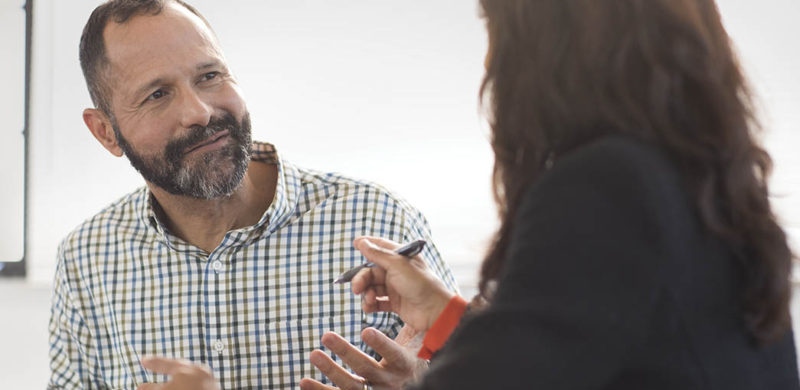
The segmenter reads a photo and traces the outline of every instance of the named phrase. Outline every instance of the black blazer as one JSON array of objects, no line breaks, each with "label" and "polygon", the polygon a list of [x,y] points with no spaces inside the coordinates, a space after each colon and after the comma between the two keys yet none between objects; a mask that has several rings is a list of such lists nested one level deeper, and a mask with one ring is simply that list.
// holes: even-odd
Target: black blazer
[{"label": "black blazer", "polygon": [[734,260],[727,245],[704,229],[674,164],[656,148],[634,140],[617,136],[604,138],[564,156],[528,191],[515,222],[512,240],[493,304],[484,312],[464,318],[444,349],[436,356],[419,389],[777,389],[799,389],[793,334],[789,330],[780,341],[760,349],[752,343],[744,327],[738,297],[740,289]]}]

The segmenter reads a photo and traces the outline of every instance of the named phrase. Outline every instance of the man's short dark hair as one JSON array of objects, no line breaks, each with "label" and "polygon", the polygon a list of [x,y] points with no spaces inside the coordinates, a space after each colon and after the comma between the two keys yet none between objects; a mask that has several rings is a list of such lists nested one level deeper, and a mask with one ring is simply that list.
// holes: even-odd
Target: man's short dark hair
[{"label": "man's short dark hair", "polygon": [[125,24],[132,16],[143,15],[159,15],[167,3],[172,2],[179,4],[200,18],[210,28],[208,22],[195,8],[181,0],[110,0],[97,7],[92,13],[83,30],[80,42],[79,51],[80,64],[84,75],[91,98],[95,106],[111,118],[114,118],[110,108],[110,86],[105,73],[108,62],[103,32],[110,20],[119,24]]}]

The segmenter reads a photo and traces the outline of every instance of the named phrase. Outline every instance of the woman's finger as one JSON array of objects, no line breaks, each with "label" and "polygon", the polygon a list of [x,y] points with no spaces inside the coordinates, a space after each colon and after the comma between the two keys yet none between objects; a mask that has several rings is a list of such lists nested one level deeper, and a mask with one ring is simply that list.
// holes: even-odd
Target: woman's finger
[{"label": "woman's finger", "polygon": [[377,296],[374,289],[372,288],[366,290],[362,295],[362,305],[367,312],[373,312],[377,311]]},{"label": "woman's finger", "polygon": [[367,260],[374,263],[382,268],[386,269],[391,265],[393,260],[395,261],[403,257],[393,252],[393,248],[387,248],[376,245],[373,241],[375,238],[360,237],[354,240],[354,247],[361,252],[363,256],[367,258]]},{"label": "woman's finger", "polygon": [[391,253],[392,253],[396,250],[402,246],[402,244],[386,239],[380,237],[372,236],[360,236],[355,239],[353,243],[363,240],[368,240],[374,244],[374,245],[379,247],[385,249]]},{"label": "woman's finger", "polygon": [[395,312],[394,303],[386,296],[380,296],[376,294],[375,289],[371,288],[362,294],[362,310],[367,313],[382,312]]},{"label": "woman's finger", "polygon": [[375,293],[376,298],[388,296],[386,286],[384,285],[375,285],[373,289]]},{"label": "woman's finger", "polygon": [[373,285],[383,283],[385,278],[385,272],[383,269],[376,267],[372,267],[368,268],[365,268],[359,271],[351,280],[351,291],[357,295],[362,293],[366,289]]},{"label": "woman's finger", "polygon": [[392,302],[390,301],[377,301],[377,303],[374,307],[376,312],[394,312],[394,308]]},{"label": "woman's finger", "polygon": [[351,291],[357,295],[363,293],[363,291],[372,286],[385,284],[386,271],[379,267],[371,267],[360,271],[360,272],[355,275],[351,282]]}]

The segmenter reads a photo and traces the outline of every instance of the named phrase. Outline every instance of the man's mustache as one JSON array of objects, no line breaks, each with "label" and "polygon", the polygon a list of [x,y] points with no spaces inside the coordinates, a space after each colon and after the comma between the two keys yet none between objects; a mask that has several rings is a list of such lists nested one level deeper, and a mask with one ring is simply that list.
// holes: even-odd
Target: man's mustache
[{"label": "man's mustache", "polygon": [[184,151],[197,144],[204,141],[218,132],[225,130],[229,130],[232,135],[240,131],[240,125],[230,113],[218,118],[212,118],[206,126],[195,125],[190,127],[187,135],[181,138],[169,142],[165,149],[165,155],[168,162],[175,163],[179,162],[182,158]]}]

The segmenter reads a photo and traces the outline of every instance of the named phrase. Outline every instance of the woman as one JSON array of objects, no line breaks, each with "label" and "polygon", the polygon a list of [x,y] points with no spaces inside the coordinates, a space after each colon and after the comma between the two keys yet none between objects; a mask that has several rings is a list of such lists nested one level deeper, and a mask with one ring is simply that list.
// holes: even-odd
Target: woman
[{"label": "woman", "polygon": [[[502,224],[481,269],[480,296],[489,306],[461,316],[466,304],[428,274],[419,260],[408,262],[390,252],[396,244],[373,238],[359,238],[355,244],[377,267],[363,271],[353,280],[353,293],[363,294],[365,311],[393,310],[417,331],[429,331],[420,356],[435,354],[429,371],[414,388],[425,389],[606,389],[799,389],[789,311],[791,252],[769,205],[767,183],[771,159],[754,140],[756,128],[744,80],[713,0],[480,0],[489,31],[490,51],[481,95],[488,99],[495,162],[494,187]],[[361,387],[360,379],[346,374],[320,351],[311,360],[341,388]],[[342,359],[374,384],[382,368],[356,364],[358,356]],[[322,341],[336,352],[349,350],[328,335]],[[304,379],[303,389],[330,387]]]},{"label": "woman", "polygon": [[[479,300],[487,307],[471,309],[425,270],[421,259],[408,261],[390,252],[397,244],[374,238],[357,238],[355,245],[377,267],[361,271],[353,281],[352,292],[363,295],[365,311],[394,310],[415,330],[428,332],[419,356],[433,359],[429,370],[412,389],[800,389],[789,311],[791,254],[784,233],[770,210],[767,183],[771,159],[754,140],[756,128],[745,83],[713,0],[480,0],[488,26],[490,47],[482,93],[488,103],[495,156],[494,188],[502,224],[481,269]],[[362,338],[385,358],[380,364],[331,333],[321,341],[356,372],[377,387],[399,387],[415,370],[401,347],[369,328]],[[173,386],[149,388],[216,388],[209,370],[191,364],[154,359],[145,362],[146,367],[173,375]],[[340,388],[365,388],[368,383],[344,370],[321,351],[314,351],[310,360]],[[326,385],[304,378],[302,389],[331,389]]]}]

